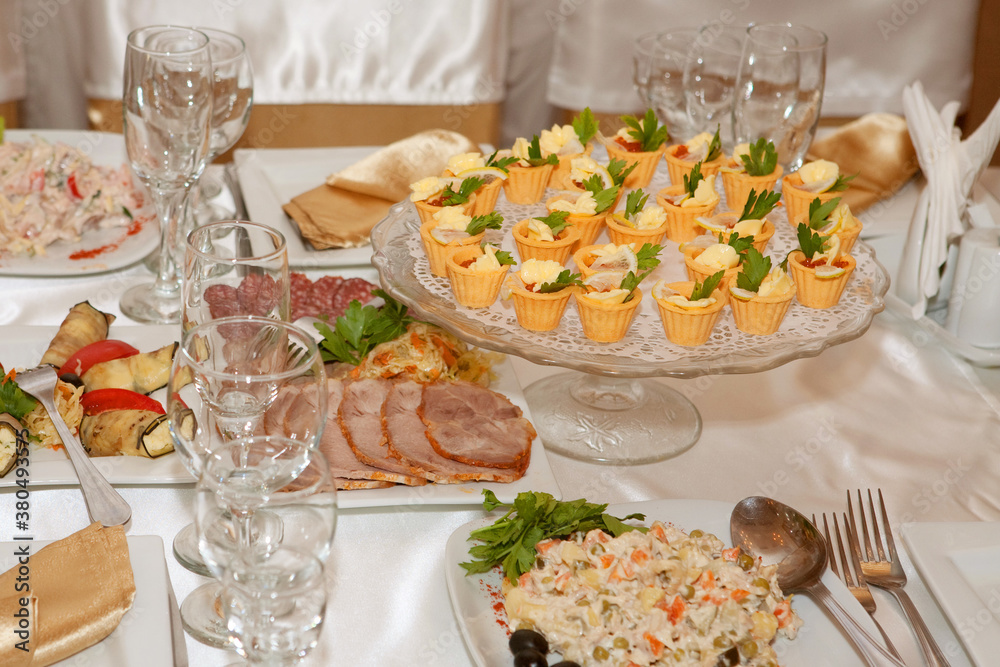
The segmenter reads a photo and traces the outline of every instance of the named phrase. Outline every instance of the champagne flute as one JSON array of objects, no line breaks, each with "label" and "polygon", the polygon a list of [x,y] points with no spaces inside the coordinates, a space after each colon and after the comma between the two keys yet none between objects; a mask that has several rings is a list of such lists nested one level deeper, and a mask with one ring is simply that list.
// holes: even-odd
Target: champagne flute
[{"label": "champagne flute", "polygon": [[733,107],[733,120],[737,142],[752,142],[761,137],[773,142],[777,150],[779,162],[787,174],[800,167],[813,139],[819,120],[824,88],[827,38],[825,34],[806,26],[787,23],[753,25],[749,27],[737,77],[735,101]]},{"label": "champagne flute", "polygon": [[176,323],[180,321],[180,278],[176,260],[178,233],[190,188],[204,170],[209,152],[210,122],[212,111],[212,67],[207,35],[195,29],[169,26],[149,26],[129,33],[125,59],[123,109],[124,134],[129,162],[134,172],[150,191],[161,229],[161,238],[156,279],[153,283],[134,286],[123,294],[120,304],[123,314],[135,320],[147,323]]},{"label": "champagne flute", "polygon": [[718,24],[710,24],[701,28],[691,47],[683,78],[686,106],[693,133],[712,132],[718,127],[724,148],[727,152],[733,147],[732,110],[736,78],[746,34],[746,26],[726,26]]}]

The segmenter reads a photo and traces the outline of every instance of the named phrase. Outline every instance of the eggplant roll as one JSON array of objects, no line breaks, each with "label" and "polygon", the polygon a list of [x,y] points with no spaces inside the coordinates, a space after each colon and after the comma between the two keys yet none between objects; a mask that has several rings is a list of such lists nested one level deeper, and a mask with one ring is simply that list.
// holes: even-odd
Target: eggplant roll
[{"label": "eggplant roll", "polygon": [[167,345],[155,351],[143,353],[119,359],[96,363],[83,374],[82,380],[87,391],[105,388],[123,388],[144,394],[148,394],[167,385],[174,356],[179,344],[175,342]]},{"label": "eggplant roll", "polygon": [[[167,416],[150,411],[140,410],[112,410],[84,417],[80,428],[81,441],[91,457],[122,455],[155,458],[174,450],[173,441]],[[194,424],[193,414],[189,411],[183,415],[180,428],[189,437],[193,434]]]},{"label": "eggplant roll", "polygon": [[17,457],[17,436],[24,428],[20,422],[7,412],[0,414],[0,477],[4,476],[14,467]]},{"label": "eggplant roll", "polygon": [[110,324],[115,320],[115,316],[98,310],[85,301],[77,304],[72,308],[62,323],[56,335],[52,340],[42,358],[39,364],[51,364],[60,368],[75,352],[84,346],[107,338]]}]

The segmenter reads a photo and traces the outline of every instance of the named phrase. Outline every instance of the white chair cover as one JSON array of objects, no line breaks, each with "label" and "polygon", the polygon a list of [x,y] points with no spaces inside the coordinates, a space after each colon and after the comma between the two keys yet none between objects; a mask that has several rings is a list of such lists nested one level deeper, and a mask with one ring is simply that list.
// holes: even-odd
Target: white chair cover
[{"label": "white chair cover", "polygon": [[902,88],[915,80],[921,80],[932,101],[939,107],[949,100],[967,101],[972,79],[972,60],[978,9],[978,0],[952,0],[943,4],[921,0],[843,0],[823,3],[780,0],[703,0],[697,3],[669,3],[658,0],[579,0],[561,2],[551,21],[557,28],[555,53],[549,80],[548,99],[552,104],[573,110],[588,106],[600,112],[621,113],[634,111],[640,103],[631,83],[631,40],[640,34],[677,26],[785,21],[807,25],[826,32],[829,38],[826,92],[821,113],[826,116],[854,116],[873,111],[902,113]]},{"label": "white chair cover", "polygon": [[24,53],[25,32],[22,26],[22,16],[20,0],[0,0],[0,23],[4,28],[0,45],[0,103],[21,100],[26,96],[26,71]]}]

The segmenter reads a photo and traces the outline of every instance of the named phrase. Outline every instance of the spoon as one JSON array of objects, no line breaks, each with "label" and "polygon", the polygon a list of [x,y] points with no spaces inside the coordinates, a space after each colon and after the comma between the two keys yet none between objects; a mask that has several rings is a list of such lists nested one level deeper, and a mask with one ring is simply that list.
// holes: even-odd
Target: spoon
[{"label": "spoon", "polygon": [[755,496],[740,501],[733,510],[730,523],[733,544],[751,554],[761,557],[765,563],[778,562],[777,582],[784,593],[799,591],[808,593],[818,602],[822,604],[841,627],[869,665],[873,667],[906,667],[876,641],[836,600],[821,580],[828,563],[826,542],[815,527],[801,514],[791,507],[770,498]]}]

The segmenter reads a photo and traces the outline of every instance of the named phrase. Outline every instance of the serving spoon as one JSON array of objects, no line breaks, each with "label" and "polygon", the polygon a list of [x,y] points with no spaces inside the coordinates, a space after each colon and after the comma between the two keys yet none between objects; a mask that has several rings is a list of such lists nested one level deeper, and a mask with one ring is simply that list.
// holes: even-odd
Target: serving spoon
[{"label": "serving spoon", "polygon": [[735,506],[731,515],[730,526],[733,545],[761,558],[766,563],[778,562],[777,581],[784,593],[799,591],[808,593],[823,606],[840,626],[870,667],[906,666],[882,646],[839,604],[821,580],[828,563],[826,542],[815,527],[798,511],[778,501],[764,497],[756,496],[746,498]]}]

